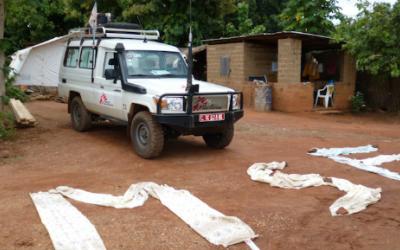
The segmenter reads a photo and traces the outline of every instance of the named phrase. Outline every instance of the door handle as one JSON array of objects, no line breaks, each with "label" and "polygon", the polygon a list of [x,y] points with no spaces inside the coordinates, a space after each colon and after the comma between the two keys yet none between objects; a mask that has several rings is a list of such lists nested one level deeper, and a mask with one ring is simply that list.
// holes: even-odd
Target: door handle
[{"label": "door handle", "polygon": [[99,86],[101,87],[99,88],[104,89],[104,86],[102,85]]},{"label": "door handle", "polygon": [[121,92],[121,90],[119,89],[115,89],[112,91],[117,92]]}]

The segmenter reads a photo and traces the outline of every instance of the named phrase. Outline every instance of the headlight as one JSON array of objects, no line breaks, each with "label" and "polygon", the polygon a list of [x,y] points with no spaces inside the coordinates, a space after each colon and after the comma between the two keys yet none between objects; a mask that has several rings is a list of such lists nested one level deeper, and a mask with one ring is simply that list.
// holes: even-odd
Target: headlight
[{"label": "headlight", "polygon": [[235,110],[239,110],[241,107],[241,95],[239,94],[236,94],[232,95],[232,109]]},{"label": "headlight", "polygon": [[183,98],[181,97],[166,97],[162,99],[161,108],[162,111],[173,112],[183,112]]}]

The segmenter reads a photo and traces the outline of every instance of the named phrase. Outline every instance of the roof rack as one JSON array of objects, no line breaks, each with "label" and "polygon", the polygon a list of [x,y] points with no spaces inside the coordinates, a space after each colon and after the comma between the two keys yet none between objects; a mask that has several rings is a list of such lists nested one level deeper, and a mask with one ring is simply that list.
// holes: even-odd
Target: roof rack
[{"label": "roof rack", "polygon": [[[151,30],[131,29],[111,28],[100,26],[102,27],[97,27],[95,35],[96,38],[117,38],[136,39],[159,40],[160,34],[158,30]],[[82,28],[70,30],[70,34],[75,34],[76,37],[83,38],[92,38],[93,36],[92,29],[89,27],[85,28]]]}]

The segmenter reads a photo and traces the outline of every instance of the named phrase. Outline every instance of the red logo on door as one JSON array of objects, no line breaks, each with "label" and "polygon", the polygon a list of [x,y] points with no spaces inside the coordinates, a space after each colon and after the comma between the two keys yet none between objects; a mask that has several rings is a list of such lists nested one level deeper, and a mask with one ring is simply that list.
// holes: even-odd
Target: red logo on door
[{"label": "red logo on door", "polygon": [[99,103],[101,104],[105,104],[107,101],[108,100],[106,95],[104,94],[103,93],[100,97]]}]

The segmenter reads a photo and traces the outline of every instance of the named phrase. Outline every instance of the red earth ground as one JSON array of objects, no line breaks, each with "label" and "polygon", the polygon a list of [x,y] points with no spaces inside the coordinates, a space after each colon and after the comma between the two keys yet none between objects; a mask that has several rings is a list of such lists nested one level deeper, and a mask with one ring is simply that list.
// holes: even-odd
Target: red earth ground
[{"label": "red earth ground", "polygon": [[[28,103],[28,107],[40,123],[37,127],[18,131],[17,139],[0,143],[0,149],[10,155],[0,161],[0,249],[53,249],[48,233],[42,224],[29,196],[30,192],[45,191],[60,185],[66,185],[91,191],[119,195],[124,193],[130,184],[143,181],[152,181],[188,190],[212,207],[228,215],[237,216],[253,228],[259,236],[254,242],[262,249],[400,249],[400,182],[392,180],[336,163],[328,159],[308,156],[306,152],[313,147],[332,147],[355,146],[370,144],[378,145],[382,154],[400,153],[400,118],[386,115],[335,115],[267,113],[246,112],[245,117],[236,125],[236,133],[233,143],[224,150],[213,150],[206,147],[201,138],[185,137],[168,143],[162,156],[154,160],[144,160],[134,154],[124,127],[109,125],[97,125],[90,132],[80,133],[72,130],[66,105],[48,101]],[[117,209],[94,206],[71,201],[96,227],[108,249],[218,249],[193,231],[182,221],[156,200],[150,199],[144,206],[133,209]],[[287,161],[289,165],[285,173],[318,173],[322,175],[345,178],[355,183],[383,189],[382,200],[357,214],[340,217],[331,217],[328,207],[343,193],[332,187],[319,187],[300,190],[288,190],[271,187],[267,184],[253,182],[245,172],[253,162]],[[384,165],[389,169],[399,172],[400,166],[399,162]],[[246,244],[238,244],[228,249],[247,249]],[[358,157],[378,155],[374,153]]]}]

